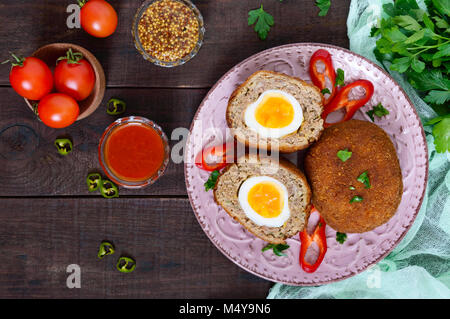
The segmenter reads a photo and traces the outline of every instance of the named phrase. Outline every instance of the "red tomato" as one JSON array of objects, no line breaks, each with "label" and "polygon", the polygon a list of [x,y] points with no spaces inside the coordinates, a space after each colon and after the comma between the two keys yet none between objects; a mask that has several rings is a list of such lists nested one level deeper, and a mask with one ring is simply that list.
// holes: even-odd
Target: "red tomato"
[{"label": "red tomato", "polygon": [[50,127],[55,128],[63,128],[73,124],[76,120],[79,114],[79,107],[77,102],[71,97],[65,94],[61,93],[54,93],[46,96],[39,102],[38,108],[38,112],[39,116],[43,123]]},{"label": "red tomato", "polygon": [[41,60],[35,57],[19,58],[13,55],[16,61],[12,62],[13,66],[10,73],[10,83],[14,90],[21,96],[31,100],[39,100],[46,95],[50,93],[53,87],[53,76],[48,66]]},{"label": "red tomato", "polygon": [[95,74],[91,65],[87,60],[83,58],[72,61],[68,58],[59,61],[54,72],[55,86],[57,91],[68,95],[79,101],[86,99],[91,93],[94,87],[95,81]]},{"label": "red tomato", "polygon": [[93,36],[101,38],[107,37],[114,33],[116,29],[118,21],[118,17],[116,12],[114,8],[107,2],[103,0],[91,0],[84,4],[82,0],[81,4],[82,6],[80,14],[80,20],[82,28],[87,32]]}]

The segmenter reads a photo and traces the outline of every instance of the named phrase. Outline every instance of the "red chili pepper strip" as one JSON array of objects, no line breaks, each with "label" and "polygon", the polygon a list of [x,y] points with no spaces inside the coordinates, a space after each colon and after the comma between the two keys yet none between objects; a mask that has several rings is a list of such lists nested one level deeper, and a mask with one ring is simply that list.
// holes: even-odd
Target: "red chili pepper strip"
[{"label": "red chili pepper strip", "polygon": [[[351,119],[359,108],[365,105],[371,98],[374,92],[374,86],[370,81],[361,79],[356,81],[341,88],[337,94],[331,102],[325,108],[322,114],[322,118],[324,119],[324,127],[330,126],[337,123],[327,123],[326,119],[329,114],[335,111],[345,107],[346,113],[344,117],[340,122],[343,122]],[[354,100],[349,100],[349,95],[350,91],[357,87],[361,87],[365,89],[365,94],[362,98]]]},{"label": "red chili pepper strip", "polygon": [[[310,60],[309,69],[309,73],[312,81],[314,85],[318,87],[321,91],[326,88],[326,76],[331,81],[332,90],[328,98],[324,100],[324,105],[327,105],[333,98],[336,93],[336,89],[335,83],[336,75],[332,60],[331,55],[328,51],[322,49],[318,49],[312,56]],[[325,69],[323,73],[318,72],[317,67],[317,62],[321,61],[325,65]]]},{"label": "red chili pepper strip", "polygon": [[234,158],[234,154],[227,154],[231,146],[227,144],[235,145],[230,143],[224,143],[223,145],[217,146],[208,147],[204,149],[196,156],[195,163],[199,168],[204,170],[209,171],[219,170],[225,167],[229,163],[233,162]]},{"label": "red chili pepper strip", "polygon": [[[320,219],[314,231],[311,235],[307,233],[306,227],[300,234],[301,247],[300,254],[300,264],[302,268],[305,272],[311,273],[315,272],[322,262],[326,253],[327,249],[326,235],[325,232],[326,224],[322,216],[320,216]],[[314,264],[308,263],[305,259],[306,254],[309,248],[314,241],[319,249],[319,254]],[[314,210],[314,208],[311,209]]]}]

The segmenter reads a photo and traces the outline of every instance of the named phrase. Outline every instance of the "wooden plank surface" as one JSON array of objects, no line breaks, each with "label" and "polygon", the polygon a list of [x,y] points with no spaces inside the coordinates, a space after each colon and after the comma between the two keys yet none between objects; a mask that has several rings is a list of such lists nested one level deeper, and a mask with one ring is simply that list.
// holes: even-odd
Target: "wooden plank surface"
[{"label": "wooden plank surface", "polygon": [[[14,0],[0,3],[0,57],[6,57],[9,50],[27,55],[42,45],[55,42],[68,42],[78,44],[88,49],[97,57],[104,67],[109,86],[144,87],[210,87],[230,68],[244,59],[265,49],[284,44],[299,42],[322,42],[347,47],[348,43],[345,25],[350,1],[332,1],[333,5],[326,17],[317,16],[319,10],[314,4],[315,0],[285,0],[281,2],[277,0],[212,0],[194,1],[204,17],[206,30],[204,44],[197,57],[185,65],[170,69],[157,67],[144,60],[135,48],[131,33],[133,17],[143,1],[135,0],[110,0],[119,13],[119,24],[116,33],[107,39],[93,38],[80,29],[68,29],[66,25],[67,14],[66,9],[68,4],[75,1],[47,0],[36,1],[26,0]],[[266,41],[261,41],[251,27],[247,25],[248,11],[259,7],[263,3],[265,10],[274,16],[275,24],[270,32]],[[0,85],[8,85],[7,72],[0,73]]]},{"label": "wooden plank surface", "polygon": [[[9,86],[7,65],[0,66],[0,210],[2,220],[0,228],[0,298],[40,297],[46,298],[265,298],[272,283],[250,274],[235,265],[219,252],[208,239],[198,224],[188,201],[184,181],[183,164],[170,163],[165,175],[151,187],[136,191],[120,189],[121,199],[107,200],[86,191],[85,180],[87,173],[100,170],[97,157],[98,141],[105,128],[117,118],[105,114],[105,103],[111,97],[118,97],[128,101],[128,111],[123,115],[142,115],[159,123],[169,137],[175,128],[188,128],[198,106],[209,89],[225,72],[244,59],[267,48],[295,42],[319,42],[348,47],[346,24],[349,4],[348,0],[334,0],[327,17],[320,17],[314,0],[194,0],[204,17],[206,26],[205,42],[197,57],[183,66],[171,69],[157,67],[144,60],[134,47],[131,32],[133,16],[143,0],[109,0],[119,13],[119,25],[115,34],[107,39],[93,38],[80,29],[69,30],[66,26],[66,6],[77,1],[45,0],[0,0],[0,60],[7,59],[9,50],[27,56],[40,46],[55,42],[69,42],[81,45],[91,51],[103,65],[107,79],[107,89],[104,102],[94,114],[66,129],[56,130],[43,126]],[[248,11],[261,6],[274,16],[275,24],[266,41],[261,41],[247,22]],[[135,272],[125,275],[114,269],[115,262],[121,253],[133,255],[139,264]],[[58,156],[52,143],[59,135],[70,135],[76,148],[68,157]],[[67,289],[66,284],[68,264],[80,264],[82,274],[81,289]],[[96,259],[98,245],[105,239],[113,241],[117,250],[117,254],[100,261]]]},{"label": "wooden plank surface", "polygon": [[[87,191],[85,180],[89,172],[101,170],[98,160],[98,146],[100,138],[106,127],[117,118],[106,113],[106,103],[110,97],[119,97],[127,102],[127,111],[122,116],[135,115],[143,116],[153,120],[161,126],[170,140],[172,131],[177,128],[184,128],[188,129],[197,108],[207,91],[203,89],[133,89],[129,88],[107,89],[104,102],[94,114],[65,129],[56,130],[47,127],[36,119],[33,113],[27,108],[22,99],[9,88],[0,88],[1,103],[0,112],[0,196],[77,196],[96,196]],[[138,191],[121,189],[121,194],[150,195],[186,195],[183,165],[171,161],[164,176],[150,187]],[[71,137],[74,143],[74,151],[67,156],[59,156],[53,143],[57,137],[66,134]],[[178,144],[178,136],[171,144]]]},{"label": "wooden plank surface", "polygon": [[[84,298],[157,298],[225,298],[229,297],[264,298],[272,283],[249,274],[235,265],[217,250],[202,231],[194,215],[190,211],[190,205],[187,199],[140,199],[38,199],[26,202],[16,199],[1,199],[2,229],[0,233],[0,256],[2,263],[0,270],[0,295],[4,298],[32,297],[61,298],[79,297]],[[66,285],[67,276],[66,269],[69,264],[78,264],[81,270],[81,289],[68,289]],[[136,271],[129,274],[122,274],[115,269],[115,263],[121,254],[133,256],[137,263]],[[102,260],[97,259],[98,246],[102,240],[113,241],[117,253]]]}]

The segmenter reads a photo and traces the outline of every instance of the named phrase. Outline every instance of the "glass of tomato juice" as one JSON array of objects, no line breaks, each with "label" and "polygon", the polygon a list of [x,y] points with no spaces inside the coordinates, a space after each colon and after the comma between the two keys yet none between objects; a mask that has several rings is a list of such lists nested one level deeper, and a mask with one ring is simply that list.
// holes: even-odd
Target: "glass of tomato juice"
[{"label": "glass of tomato juice", "polygon": [[126,188],[141,188],[152,184],[164,173],[169,161],[169,154],[170,150],[167,137],[159,126],[150,120],[143,117],[133,116],[118,119],[109,126],[102,135],[98,149],[99,153],[99,161],[105,173],[113,182]]}]

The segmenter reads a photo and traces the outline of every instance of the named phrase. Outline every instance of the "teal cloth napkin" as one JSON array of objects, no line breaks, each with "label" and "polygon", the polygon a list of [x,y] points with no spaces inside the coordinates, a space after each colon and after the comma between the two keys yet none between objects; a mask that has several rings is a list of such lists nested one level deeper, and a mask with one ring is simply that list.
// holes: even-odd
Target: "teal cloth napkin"
[{"label": "teal cloth napkin", "polygon": [[[425,127],[426,136],[429,154],[429,179],[423,204],[412,227],[397,247],[383,260],[376,265],[357,275],[345,280],[325,285],[314,287],[297,287],[279,284],[275,284],[268,294],[269,299],[283,298],[287,299],[294,298],[450,298],[450,153],[436,153],[430,127]],[[347,21],[348,34],[351,50],[375,62],[387,70],[391,75],[405,90],[412,101],[423,123],[438,115],[417,94],[413,88],[398,73],[391,71],[384,65],[377,61],[373,53],[376,40],[370,37],[370,30],[383,15],[382,5],[393,0],[352,0]],[[424,0],[418,0],[419,5],[425,10]]]}]

